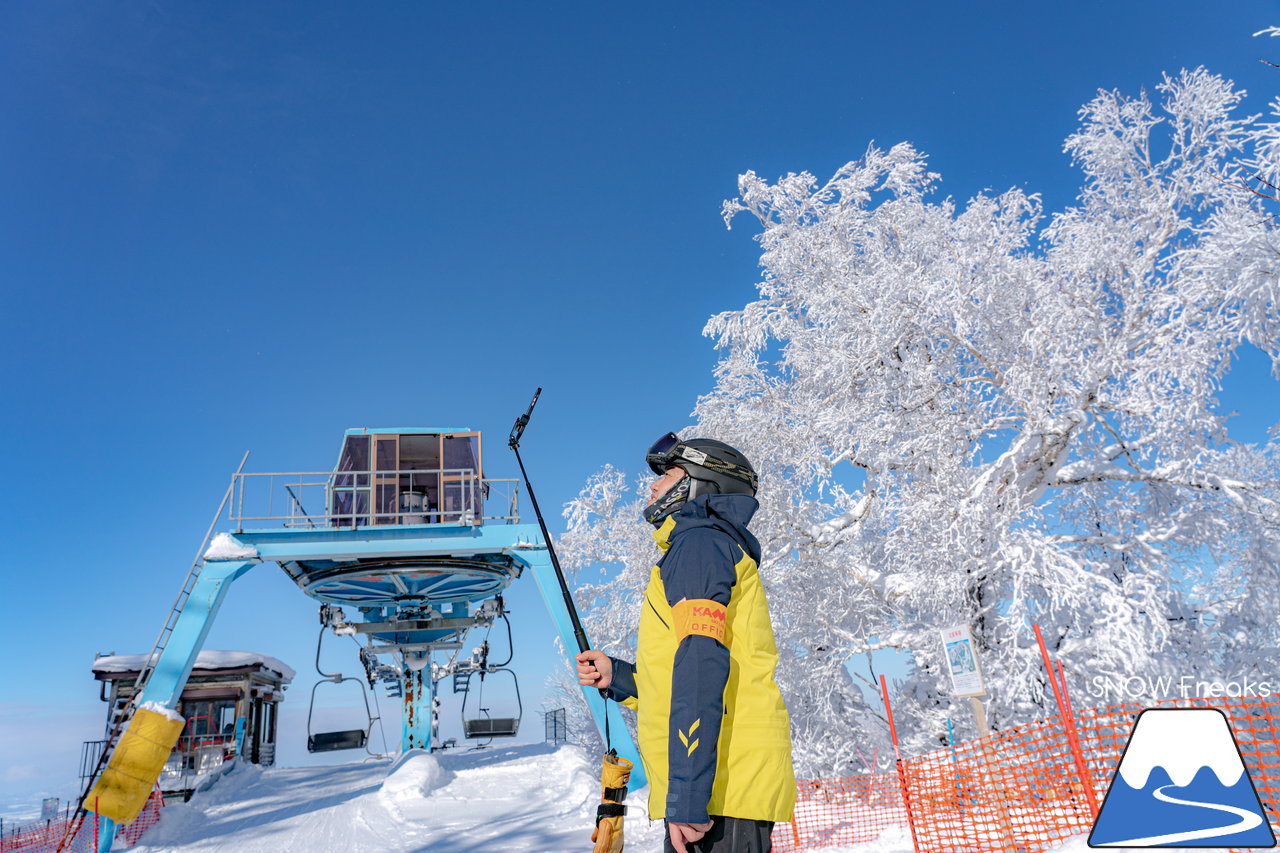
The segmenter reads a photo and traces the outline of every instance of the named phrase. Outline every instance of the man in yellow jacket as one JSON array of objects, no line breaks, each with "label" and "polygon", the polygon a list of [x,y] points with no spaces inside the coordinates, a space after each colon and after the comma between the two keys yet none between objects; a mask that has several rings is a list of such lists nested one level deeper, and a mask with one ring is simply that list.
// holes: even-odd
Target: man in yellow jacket
[{"label": "man in yellow jacket", "polygon": [[791,821],[796,791],[792,767],[788,713],[773,677],[778,656],[759,572],[760,545],[746,526],[758,507],[756,473],[744,455],[727,444],[705,438],[683,441],[670,432],[651,447],[646,460],[660,478],[652,485],[644,517],[657,528],[654,536],[663,554],[652,570],[641,611],[635,664],[592,650],[577,655],[580,683],[606,689],[610,697],[637,711],[639,749],[650,782],[649,815],[665,819],[668,832],[665,850],[677,853],[768,853],[773,823]]}]

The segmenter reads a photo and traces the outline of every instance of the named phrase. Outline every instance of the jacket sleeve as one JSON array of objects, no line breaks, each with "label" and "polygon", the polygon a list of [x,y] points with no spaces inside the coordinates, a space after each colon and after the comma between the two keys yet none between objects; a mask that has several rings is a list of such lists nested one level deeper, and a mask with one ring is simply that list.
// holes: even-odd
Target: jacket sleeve
[{"label": "jacket sleeve", "polygon": [[741,550],[731,538],[718,530],[691,530],[676,541],[661,563],[660,572],[673,615],[678,644],[673,661],[668,763],[669,771],[666,820],[699,824],[709,820],[707,809],[714,781],[717,761],[717,744],[724,712],[724,690],[730,670],[730,657],[724,633],[727,606],[736,577],[735,565]]},{"label": "jacket sleeve", "polygon": [[613,673],[610,686],[605,690],[609,698],[635,710],[638,704],[638,694],[635,682],[635,664],[621,659],[610,657],[612,663]]}]

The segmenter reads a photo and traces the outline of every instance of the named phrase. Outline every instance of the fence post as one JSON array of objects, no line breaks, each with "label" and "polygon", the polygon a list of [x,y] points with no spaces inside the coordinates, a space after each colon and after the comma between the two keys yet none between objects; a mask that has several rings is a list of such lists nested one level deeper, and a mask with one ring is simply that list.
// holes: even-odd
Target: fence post
[{"label": "fence post", "polygon": [[1066,708],[1070,735],[1074,743],[1074,749],[1078,755],[1084,778],[1086,796],[1095,822],[1101,809],[1096,798],[1096,793],[1089,781],[1087,764],[1084,762],[1083,751],[1076,722],[1076,718],[1065,679],[1065,673],[1060,660],[1056,662],[1058,675]]},{"label": "fence post", "polygon": [[964,800],[957,754],[956,753],[956,743],[952,721],[948,716],[947,721],[948,744],[950,749],[952,762],[955,774],[956,803],[960,814],[964,815]]},{"label": "fence post", "polygon": [[[994,741],[988,729],[978,737],[981,775],[987,787],[996,800],[1004,845],[1001,849],[1009,853],[1020,853],[1027,849],[1018,845],[1009,813],[1008,798],[1000,778],[991,769],[997,766],[998,755],[994,751]],[[970,696],[971,701],[981,709],[980,698]],[[980,724],[985,720],[985,708],[979,717]],[[975,801],[972,813],[977,814],[979,810]]]},{"label": "fence post", "polygon": [[1051,662],[1039,625],[1034,623],[1033,627],[1041,653],[1043,662],[1059,708],[1060,719],[1088,805],[1095,820],[1099,811],[1094,790],[1085,765],[1082,751],[1064,695],[1065,685],[1065,677],[1060,687],[1057,675]]},{"label": "fence post", "polygon": [[99,850],[99,832],[100,818],[98,813],[99,803],[99,796],[94,796],[94,819],[93,823],[94,829],[94,847],[95,853]]},{"label": "fence post", "polygon": [[896,765],[903,796],[903,800],[912,837],[913,847],[916,853],[920,853],[920,847],[918,841],[910,800],[909,789],[900,751],[896,728],[891,710],[885,675],[881,674],[880,680],[885,707],[896,758]]}]

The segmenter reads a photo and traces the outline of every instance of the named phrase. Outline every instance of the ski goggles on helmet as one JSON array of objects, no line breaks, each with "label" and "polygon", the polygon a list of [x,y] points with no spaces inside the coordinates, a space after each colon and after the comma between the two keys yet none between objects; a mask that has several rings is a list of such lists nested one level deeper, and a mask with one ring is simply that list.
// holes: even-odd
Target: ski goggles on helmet
[{"label": "ski goggles on helmet", "polygon": [[674,451],[681,444],[678,437],[674,432],[669,432],[652,444],[646,455],[646,460],[652,470],[659,475],[665,474],[668,469],[677,457]]},{"label": "ski goggles on helmet", "polygon": [[659,475],[665,474],[669,468],[678,465],[683,461],[705,468],[716,473],[729,476],[749,484],[754,491],[758,486],[758,477],[754,471],[746,467],[727,460],[716,457],[683,443],[675,433],[669,432],[653,443],[646,455],[646,461],[654,472]]}]

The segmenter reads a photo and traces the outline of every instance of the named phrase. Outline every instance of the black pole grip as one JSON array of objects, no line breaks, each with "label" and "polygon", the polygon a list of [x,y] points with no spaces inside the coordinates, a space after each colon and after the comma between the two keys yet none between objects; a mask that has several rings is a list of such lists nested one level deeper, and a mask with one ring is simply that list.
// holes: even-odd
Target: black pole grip
[{"label": "black pole grip", "polygon": [[519,441],[528,422],[542,390],[539,386],[535,391],[531,402],[526,412],[517,418],[512,428],[509,438],[509,446],[514,450],[518,451]]}]

